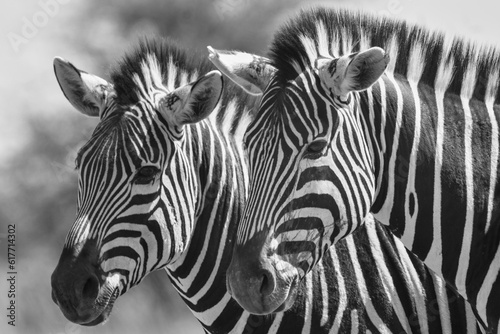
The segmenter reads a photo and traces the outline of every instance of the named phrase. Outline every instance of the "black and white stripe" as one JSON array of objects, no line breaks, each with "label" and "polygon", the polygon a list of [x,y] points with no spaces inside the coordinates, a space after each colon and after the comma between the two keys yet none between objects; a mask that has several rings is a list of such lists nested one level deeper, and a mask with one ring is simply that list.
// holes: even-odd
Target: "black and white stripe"
[{"label": "black and white stripe", "polygon": [[[500,245],[496,188],[498,176],[498,117],[500,98],[500,52],[493,48],[480,46],[398,21],[342,10],[315,9],[303,12],[280,30],[275,36],[271,49],[271,64],[277,68],[275,79],[265,91],[257,119],[250,126],[246,136],[250,159],[251,181],[249,203],[238,234],[238,244],[245,244],[255,233],[265,230],[279,230],[293,219],[317,219],[315,233],[321,236],[315,255],[321,253],[322,245],[335,242],[357,228],[369,212],[393,231],[407,247],[447,281],[474,306],[481,322],[489,329],[497,329],[500,317]],[[345,101],[331,95],[322,84],[315,68],[315,60],[322,57],[335,57],[364,50],[373,46],[382,47],[391,58],[386,74],[373,86],[364,92],[354,93]],[[330,144],[319,158],[308,159],[306,155],[310,144],[322,138]],[[308,241],[305,232],[295,238]],[[319,260],[313,256],[309,266]],[[317,213],[313,212],[316,206],[322,207]]]},{"label": "black and white stripe", "polygon": [[[207,332],[214,333],[442,333],[477,332],[476,324],[470,307],[446,288],[445,284],[412,257],[378,224],[368,223],[356,236],[347,238],[328,250],[316,268],[303,278],[295,306],[288,311],[266,316],[249,315],[226,292],[225,276],[236,237],[237,222],[241,216],[249,182],[243,151],[242,135],[249,122],[255,101],[228,84],[216,110],[207,120],[180,129],[172,126],[152,108],[160,83],[169,91],[192,80],[211,69],[208,64],[167,41],[151,40],[141,44],[136,52],[126,56],[111,76],[116,94],[91,138],[78,154],[79,186],[77,220],[68,235],[65,247],[71,249],[90,239],[95,240],[103,272],[120,273],[122,294],[154,270],[165,267],[172,283]],[[141,179],[140,171],[143,166],[161,166],[161,173],[152,179]]]}]

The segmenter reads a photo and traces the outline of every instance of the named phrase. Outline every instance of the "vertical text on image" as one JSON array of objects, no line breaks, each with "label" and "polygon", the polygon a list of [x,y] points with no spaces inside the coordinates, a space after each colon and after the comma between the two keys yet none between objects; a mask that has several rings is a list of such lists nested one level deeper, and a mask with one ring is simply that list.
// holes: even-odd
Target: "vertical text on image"
[{"label": "vertical text on image", "polygon": [[7,264],[6,281],[8,282],[7,287],[8,288],[7,295],[8,304],[6,309],[7,311],[7,323],[12,326],[16,326],[16,282],[17,278],[16,259],[16,228],[15,224],[9,224],[7,227]]}]

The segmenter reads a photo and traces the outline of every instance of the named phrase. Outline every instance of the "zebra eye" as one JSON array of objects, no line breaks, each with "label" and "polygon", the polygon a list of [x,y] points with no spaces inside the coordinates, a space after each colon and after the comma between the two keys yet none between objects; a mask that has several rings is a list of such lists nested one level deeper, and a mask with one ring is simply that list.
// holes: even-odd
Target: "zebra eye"
[{"label": "zebra eye", "polygon": [[328,144],[326,140],[320,139],[322,140],[316,140],[309,144],[304,155],[304,157],[308,158],[309,159],[317,159],[323,155],[324,150],[327,145]]},{"label": "zebra eye", "polygon": [[153,166],[144,166],[139,169],[136,174],[133,181],[136,184],[146,184],[151,183],[154,181],[155,177],[159,172],[160,171],[157,167]]}]

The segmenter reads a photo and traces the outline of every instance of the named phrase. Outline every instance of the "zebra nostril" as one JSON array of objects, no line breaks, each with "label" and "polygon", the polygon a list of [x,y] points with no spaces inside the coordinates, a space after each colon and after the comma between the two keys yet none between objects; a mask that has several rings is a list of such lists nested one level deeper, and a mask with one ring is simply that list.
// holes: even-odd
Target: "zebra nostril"
[{"label": "zebra nostril", "polygon": [[271,295],[274,291],[275,287],[275,280],[274,276],[269,270],[265,269],[264,268],[261,272],[261,280],[260,293],[265,296]]},{"label": "zebra nostril", "polygon": [[91,275],[87,280],[84,285],[82,291],[82,295],[83,299],[88,300],[95,300],[97,297],[99,289],[99,282],[96,276],[95,275]]}]

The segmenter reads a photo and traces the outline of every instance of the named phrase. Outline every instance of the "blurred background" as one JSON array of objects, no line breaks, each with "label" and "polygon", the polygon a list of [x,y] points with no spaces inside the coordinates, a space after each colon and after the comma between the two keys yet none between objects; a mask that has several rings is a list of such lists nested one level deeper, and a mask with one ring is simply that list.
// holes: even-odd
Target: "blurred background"
[{"label": "blurred background", "polygon": [[[273,32],[285,19],[302,7],[320,4],[297,0],[155,0],[110,1],[87,0],[25,0],[4,2],[0,6],[0,28],[1,38],[0,67],[0,167],[0,310],[0,333],[82,334],[87,333],[201,333],[201,327],[173,289],[163,271],[152,274],[141,284],[119,299],[107,324],[91,328],[80,327],[67,321],[50,298],[50,276],[57,263],[66,234],[73,222],[75,212],[77,177],[73,167],[76,151],[89,137],[97,121],[83,116],[72,109],[60,91],[52,70],[52,57],[60,56],[71,61],[78,67],[106,78],[109,68],[140,36],[156,34],[174,37],[187,47],[205,52],[206,44],[222,49],[239,49],[264,55]],[[500,21],[496,18],[500,5],[497,0],[480,1],[422,0],[339,0],[320,3],[329,6],[342,6],[405,19],[438,29],[468,36],[473,40],[500,45]],[[16,225],[16,268],[18,273],[16,285],[16,327],[7,326],[7,251],[6,234],[9,223]]]}]

